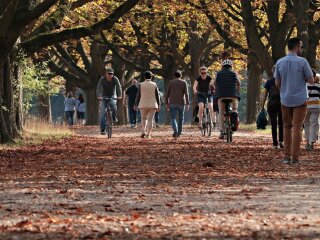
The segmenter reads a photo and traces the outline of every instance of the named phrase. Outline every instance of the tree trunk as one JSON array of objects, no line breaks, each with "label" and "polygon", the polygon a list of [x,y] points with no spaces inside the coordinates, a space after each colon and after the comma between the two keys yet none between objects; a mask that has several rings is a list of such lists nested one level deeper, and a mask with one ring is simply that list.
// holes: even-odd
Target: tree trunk
[{"label": "tree trunk", "polygon": [[250,124],[255,122],[256,120],[257,109],[259,105],[258,104],[260,97],[260,93],[261,75],[262,71],[261,66],[260,66],[254,53],[249,53],[248,58],[248,77],[247,81],[248,81],[247,88],[247,92],[246,113],[246,123]]},{"label": "tree trunk", "polygon": [[8,132],[12,139],[19,137],[21,138],[21,135],[18,130],[16,122],[16,111],[14,99],[13,78],[13,64],[11,64],[11,59],[9,55],[8,54],[4,67],[4,92],[3,96],[4,104],[5,105],[7,110],[5,111],[4,116],[5,120],[7,123]]},{"label": "tree trunk", "polygon": [[83,89],[86,95],[86,102],[87,100],[86,107],[87,118],[86,121],[86,125],[97,125],[99,122],[99,101],[97,100],[96,89],[97,88],[90,88],[88,89]]},{"label": "tree trunk", "polygon": [[8,142],[10,139],[9,133],[7,129],[7,124],[4,117],[5,106],[3,101],[4,85],[4,63],[2,63],[0,67],[0,142],[3,143]]},{"label": "tree trunk", "polygon": [[42,95],[42,94],[38,96],[39,104],[39,110],[40,118],[45,121],[49,123],[52,123],[51,106],[50,98],[49,94]]}]

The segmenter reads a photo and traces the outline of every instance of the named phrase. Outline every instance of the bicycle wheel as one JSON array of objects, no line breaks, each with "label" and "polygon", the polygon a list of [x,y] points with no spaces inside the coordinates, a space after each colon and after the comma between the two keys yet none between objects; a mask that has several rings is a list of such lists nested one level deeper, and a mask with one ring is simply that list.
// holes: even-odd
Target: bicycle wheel
[{"label": "bicycle wheel", "polygon": [[201,135],[204,136],[206,135],[207,129],[207,117],[205,112],[202,119],[202,124]]},{"label": "bicycle wheel", "polygon": [[106,125],[107,137],[110,138],[112,137],[112,117],[110,109],[108,112],[107,110],[106,116],[107,120],[106,118]]},{"label": "bicycle wheel", "polygon": [[232,141],[232,131],[229,129],[226,131],[227,143],[231,143]]},{"label": "bicycle wheel", "polygon": [[210,114],[209,109],[206,109],[207,115],[206,113],[207,117],[207,121],[206,123],[207,127],[206,129],[208,138],[210,136],[211,136],[212,127],[211,124],[211,118]]}]

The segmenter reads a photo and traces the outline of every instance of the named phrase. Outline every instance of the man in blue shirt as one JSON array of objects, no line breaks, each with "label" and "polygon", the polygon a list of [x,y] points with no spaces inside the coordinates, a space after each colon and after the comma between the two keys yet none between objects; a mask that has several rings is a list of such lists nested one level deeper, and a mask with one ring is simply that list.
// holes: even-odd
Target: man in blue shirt
[{"label": "man in blue shirt", "polygon": [[314,80],[311,68],[306,59],[300,57],[302,50],[302,41],[297,38],[290,38],[287,45],[289,51],[287,55],[277,61],[274,75],[276,84],[280,89],[280,95],[282,112],[284,129],[284,142],[285,158],[283,163],[292,164],[299,163],[299,159],[301,139],[301,131],[306,114],[307,108],[306,102],[307,100],[307,93],[306,82],[313,84]]}]

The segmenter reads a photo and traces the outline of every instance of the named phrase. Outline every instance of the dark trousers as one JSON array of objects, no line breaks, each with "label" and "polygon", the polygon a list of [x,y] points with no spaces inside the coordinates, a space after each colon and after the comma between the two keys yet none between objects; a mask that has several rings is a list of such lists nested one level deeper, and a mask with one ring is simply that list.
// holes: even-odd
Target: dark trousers
[{"label": "dark trousers", "polygon": [[[273,106],[271,105],[267,107],[267,111],[270,118],[271,124],[272,133],[273,145],[276,146],[277,146],[279,142],[283,142],[283,123],[282,116],[281,105],[279,104],[278,106],[276,105]],[[279,139],[278,136],[278,130],[279,132]]]},{"label": "dark trousers", "polygon": [[137,117],[137,112],[138,111],[134,110],[134,105],[128,105],[128,111],[130,124],[134,124],[135,126]]},{"label": "dark trousers", "polygon": [[70,126],[73,125],[73,121],[74,111],[65,111],[66,116],[66,120],[67,122]]}]

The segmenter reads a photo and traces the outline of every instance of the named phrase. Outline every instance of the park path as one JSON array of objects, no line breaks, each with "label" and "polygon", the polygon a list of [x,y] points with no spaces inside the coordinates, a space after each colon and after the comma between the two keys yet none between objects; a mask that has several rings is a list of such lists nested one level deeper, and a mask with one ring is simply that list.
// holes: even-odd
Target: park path
[{"label": "park path", "polygon": [[207,138],[200,137],[196,129],[188,127],[185,134],[177,140],[172,139],[170,129],[166,127],[156,130],[152,139],[140,139],[138,130],[124,127],[115,127],[114,138],[110,139],[100,136],[97,127],[75,128],[76,136],[54,141],[47,141],[42,144],[15,149],[1,150],[0,159],[0,239],[320,239],[320,197],[319,182],[320,157],[318,148],[312,153],[302,150],[301,165],[295,166],[281,164],[282,150],[270,149],[271,141],[269,136],[246,131],[236,133],[232,145],[217,139],[218,133],[214,132],[213,137]]}]

